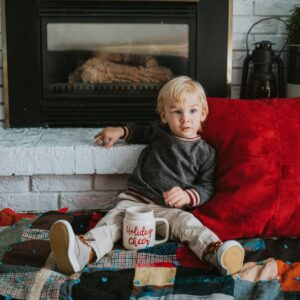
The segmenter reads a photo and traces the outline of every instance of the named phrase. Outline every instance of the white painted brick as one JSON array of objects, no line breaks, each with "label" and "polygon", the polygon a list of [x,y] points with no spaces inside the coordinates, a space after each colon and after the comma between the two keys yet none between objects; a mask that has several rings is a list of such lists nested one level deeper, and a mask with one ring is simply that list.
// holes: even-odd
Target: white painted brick
[{"label": "white painted brick", "polygon": [[254,8],[254,12],[256,15],[269,16],[282,16],[289,15],[291,10],[296,4],[300,5],[300,1],[278,1],[274,0],[270,1],[262,0],[255,0]]},{"label": "white painted brick", "polygon": [[[40,133],[39,139],[36,142],[36,146],[46,146],[51,147],[54,145],[58,145],[58,141],[60,138],[61,133],[63,129],[53,128],[49,128],[47,129],[39,129]],[[65,129],[68,131],[69,133],[69,129]]]},{"label": "white painted brick", "polygon": [[[235,33],[232,40],[233,45],[233,49],[236,50],[246,50],[246,34],[244,33]],[[248,37],[248,43],[249,45],[253,43],[253,38],[251,34]]]},{"label": "white painted brick", "polygon": [[95,160],[93,156],[93,151],[91,147],[86,145],[84,146],[85,145],[81,146],[76,146],[75,149],[75,170],[76,174],[91,174],[95,173]]},{"label": "white painted brick", "polygon": [[233,15],[253,15],[254,10],[253,7],[253,0],[234,0],[233,3]]},{"label": "white painted brick", "polygon": [[[12,151],[7,151],[9,150],[5,147],[1,147],[0,145],[0,175],[10,175],[14,174],[15,170],[14,169],[14,156]],[[0,143],[2,143],[1,140]]]},{"label": "white painted brick", "polygon": [[247,33],[252,24],[261,19],[261,18],[253,16],[235,16],[233,20],[233,35],[235,35],[237,33]]},{"label": "white painted brick", "polygon": [[8,129],[0,132],[1,147],[2,146],[6,146],[12,148],[17,147],[19,148],[24,147],[32,148],[37,143],[40,138],[42,133],[41,129],[35,128],[23,128],[19,129]]},{"label": "white painted brick", "polygon": [[92,175],[64,175],[66,176],[58,175],[40,175],[32,177],[32,190],[41,192],[54,191],[92,191]]},{"label": "white painted brick", "polygon": [[14,161],[14,165],[13,170],[15,175],[29,175],[33,173],[34,167],[36,162],[35,157],[35,149],[26,147],[17,147],[9,149],[12,151]]},{"label": "white painted brick", "polygon": [[127,190],[128,184],[127,185],[129,175],[122,175],[112,174],[110,175],[95,175],[94,180],[94,190],[117,190],[122,191]]},{"label": "white painted brick", "polygon": [[58,139],[57,140],[58,145],[63,146],[67,146],[74,145],[78,146],[82,145],[87,146],[91,146],[94,144],[93,137],[97,129],[91,128],[65,128],[64,130],[60,129],[60,134]]},{"label": "white painted brick", "polygon": [[101,130],[100,128],[94,129],[88,129],[82,128],[77,130],[76,144],[75,149],[75,170],[76,174],[92,174],[96,172],[96,166],[95,162],[94,151],[95,147],[100,147],[95,145],[94,141],[94,137],[96,133],[97,133]]},{"label": "white painted brick", "polygon": [[103,147],[95,146],[93,148],[93,155],[95,160],[96,170],[96,174],[130,174],[133,170],[136,165],[138,157],[143,149],[144,149],[145,145],[126,145],[125,143],[121,143],[116,145],[110,149],[107,149]]},{"label": "white painted brick", "polygon": [[69,207],[67,208],[77,210],[84,209],[99,209],[108,210],[112,208],[116,205],[118,192],[93,192],[89,193],[62,193],[60,196],[60,208],[65,207]]},{"label": "white painted brick", "polygon": [[241,68],[234,68],[232,71],[232,84],[236,85],[240,85],[241,84],[242,70]]},{"label": "white painted brick", "polygon": [[4,194],[0,194],[0,205],[3,209],[3,207],[8,207],[14,210],[19,212],[24,211],[31,211],[42,212],[50,210],[54,210],[58,209],[58,194],[52,193],[54,194],[48,193],[6,193]]},{"label": "white painted brick", "polygon": [[[270,20],[266,20],[261,22],[254,26],[250,32],[253,34],[254,33],[269,33],[274,34],[283,33],[285,32],[285,28],[284,23],[275,19],[276,20],[272,19]],[[237,16],[234,18],[233,25],[233,33],[247,33],[253,24],[258,21],[263,19],[263,17],[255,16]]]},{"label": "white painted brick", "polygon": [[21,192],[28,192],[29,190],[29,177],[27,176],[0,176],[0,193],[7,193],[14,192],[12,193]]},{"label": "white painted brick", "polygon": [[49,175],[91,174],[95,173],[102,174],[127,174],[131,173],[136,164],[140,152],[144,149],[145,145],[128,145],[123,142],[117,144],[109,150],[99,146],[95,145],[92,137],[96,129],[62,129],[56,130],[52,129],[32,128],[26,128],[22,129],[0,129],[0,176],[13,175]]},{"label": "white painted brick", "polygon": [[232,67],[235,68],[241,68],[243,67],[243,63],[246,57],[246,51],[233,51],[233,56]]},{"label": "white painted brick", "polygon": [[58,146],[46,147],[40,146],[35,148],[35,165],[34,170],[35,174],[75,174],[75,155],[73,150],[68,147],[64,147]]},{"label": "white painted brick", "polygon": [[232,85],[231,92],[231,98],[235,99],[239,99],[240,97],[240,85]]}]

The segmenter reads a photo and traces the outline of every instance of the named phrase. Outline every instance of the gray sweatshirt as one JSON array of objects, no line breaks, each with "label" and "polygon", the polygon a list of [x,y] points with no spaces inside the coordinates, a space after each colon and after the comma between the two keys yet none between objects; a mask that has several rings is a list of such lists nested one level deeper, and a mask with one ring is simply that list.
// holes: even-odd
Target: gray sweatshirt
[{"label": "gray sweatshirt", "polygon": [[137,165],[129,178],[128,185],[128,193],[143,198],[149,199],[159,205],[166,206],[162,193],[176,186],[180,187],[187,192],[191,200],[191,206],[198,206],[203,204],[212,196],[214,189],[215,155],[215,150],[200,137],[192,139],[184,139],[173,135],[170,131],[168,125],[156,122],[146,126],[129,125],[124,127],[125,133],[124,139],[129,143],[144,144],[148,145],[142,152],[138,160]]}]

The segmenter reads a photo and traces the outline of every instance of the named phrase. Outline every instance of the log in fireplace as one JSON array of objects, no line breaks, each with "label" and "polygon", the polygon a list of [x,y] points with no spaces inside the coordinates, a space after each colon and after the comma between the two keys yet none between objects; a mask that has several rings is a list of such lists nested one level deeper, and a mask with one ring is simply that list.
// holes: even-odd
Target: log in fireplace
[{"label": "log in fireplace", "polygon": [[155,102],[158,91],[165,82],[177,75],[188,75],[200,81],[210,96],[227,96],[227,85],[228,29],[231,1],[207,0],[152,1],[54,0],[3,0],[4,24],[4,47],[5,102],[9,113],[6,117],[7,125],[13,127],[36,126],[54,127],[77,126],[96,126],[115,125],[130,122],[143,124],[156,119]]}]

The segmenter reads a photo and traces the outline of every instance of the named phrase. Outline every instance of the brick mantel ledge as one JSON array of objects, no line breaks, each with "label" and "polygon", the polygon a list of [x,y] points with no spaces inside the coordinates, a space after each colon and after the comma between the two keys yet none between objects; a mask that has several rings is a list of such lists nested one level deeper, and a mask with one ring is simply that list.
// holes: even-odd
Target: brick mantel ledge
[{"label": "brick mantel ledge", "polygon": [[124,141],[119,141],[109,150],[94,144],[93,137],[100,130],[95,128],[53,128],[49,129],[37,128],[24,128],[20,129],[0,129],[0,176],[21,175],[53,174],[57,175],[90,174],[127,174],[131,173],[137,161],[138,156],[145,146],[143,145],[127,145]]}]

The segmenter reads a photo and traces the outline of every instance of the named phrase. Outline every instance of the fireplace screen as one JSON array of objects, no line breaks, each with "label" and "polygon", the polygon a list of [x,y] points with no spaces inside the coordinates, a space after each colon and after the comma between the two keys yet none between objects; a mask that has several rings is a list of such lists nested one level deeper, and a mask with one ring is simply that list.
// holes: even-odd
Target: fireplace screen
[{"label": "fireplace screen", "polygon": [[160,118],[155,109],[158,92],[164,83],[177,75],[187,75],[201,82],[209,96],[226,96],[228,19],[229,1],[211,0],[178,0],[156,1],[137,0],[133,1],[83,0],[32,0],[28,1],[12,0],[2,0],[5,14],[3,32],[3,50],[5,76],[3,81],[9,83],[4,86],[5,103],[9,103],[6,124],[11,127],[40,126],[48,127],[99,126],[118,125],[131,122],[145,124]]},{"label": "fireplace screen", "polygon": [[189,74],[188,64],[189,60],[189,26],[185,24],[157,24],[99,23],[46,23],[46,41],[44,57],[44,94],[49,97],[65,94],[72,97],[81,97],[81,95],[96,97],[101,93],[108,94],[114,93],[131,94],[135,91],[143,91],[147,92],[158,91],[165,82],[180,74]]}]

